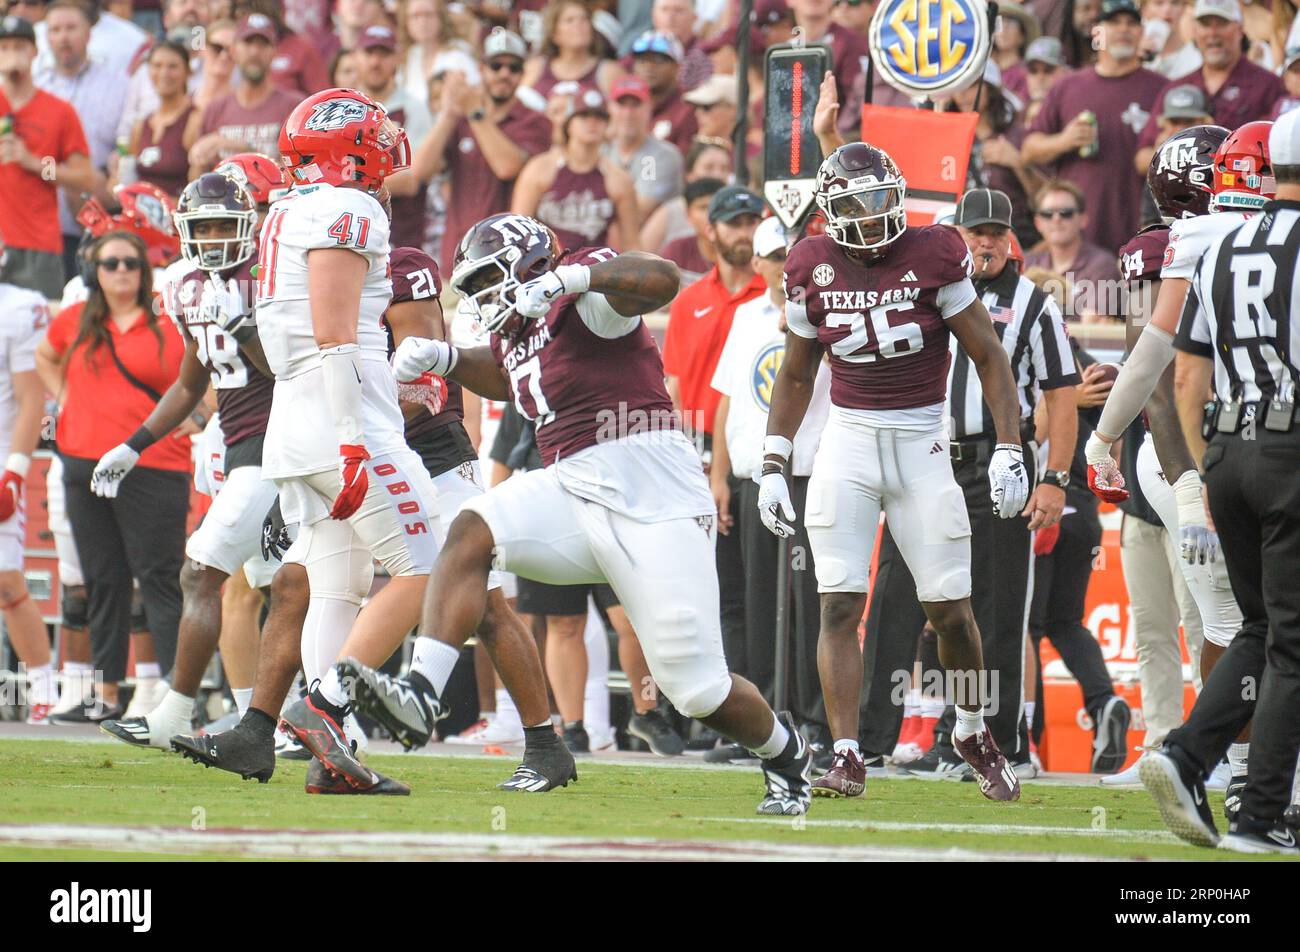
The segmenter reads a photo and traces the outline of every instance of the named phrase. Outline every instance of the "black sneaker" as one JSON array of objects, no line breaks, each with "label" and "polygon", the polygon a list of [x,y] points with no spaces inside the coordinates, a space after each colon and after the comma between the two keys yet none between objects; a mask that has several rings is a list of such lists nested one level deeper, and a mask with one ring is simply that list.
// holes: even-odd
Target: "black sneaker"
[{"label": "black sneaker", "polygon": [[523,760],[511,777],[498,785],[498,789],[526,793],[539,793],[566,786],[571,781],[576,783],[578,779],[574,757],[569,748],[557,738],[555,742],[527,744],[527,736]]},{"label": "black sneaker", "polygon": [[1111,696],[1095,718],[1091,772],[1102,774],[1113,774],[1122,767],[1128,755],[1127,734],[1131,720],[1131,708],[1121,696]]},{"label": "black sneaker", "polygon": [[109,704],[96,700],[90,700],[68,711],[50,715],[50,723],[62,726],[73,726],[91,724],[98,724],[104,721],[122,719],[125,712],[124,706],[120,704]]},{"label": "black sneaker", "polygon": [[250,731],[237,727],[229,731],[214,735],[203,734],[198,736],[180,735],[171,738],[171,748],[194,762],[236,773],[246,780],[255,778],[262,783],[268,782],[275,769],[274,744],[270,737],[253,735]]},{"label": "black sneaker", "polygon": [[352,658],[346,658],[336,664],[339,676],[351,696],[357,712],[362,713],[382,724],[399,744],[409,750],[424,746],[433,736],[436,723],[446,717],[450,711],[445,710],[424,679],[417,674],[411,674],[404,678],[395,677],[375,670]]},{"label": "black sneaker", "polygon": [[722,745],[706,751],[703,758],[706,763],[729,764],[737,764],[751,762],[756,762],[760,759],[748,749],[737,743],[724,743]]},{"label": "black sneaker", "polygon": [[572,753],[590,753],[590,740],[588,734],[580,721],[570,725],[566,725],[563,729],[562,740],[567,749]]},{"label": "black sneaker", "polygon": [[1225,797],[1223,811],[1225,819],[1231,823],[1235,818],[1241,807],[1241,797],[1246,787],[1247,777],[1243,775],[1232,777],[1225,791]]},{"label": "black sneaker", "polygon": [[766,794],[757,807],[757,813],[764,815],[793,816],[807,814],[811,801],[811,751],[803,735],[798,732],[789,713],[781,712],[777,717],[790,733],[790,742],[779,757],[761,762],[766,788]]},{"label": "black sneaker", "polygon": [[673,729],[657,707],[642,714],[632,713],[627,726],[627,732],[645,742],[656,755],[667,757],[681,755],[685,749],[685,743]]},{"label": "black sneaker", "polygon": [[955,751],[945,754],[941,752],[939,745],[935,744],[922,757],[902,768],[907,774],[928,780],[964,780],[969,774],[973,780],[973,773],[969,765],[958,756]]},{"label": "black sneaker", "polygon": [[1195,845],[1210,847],[1216,846],[1220,839],[1207,798],[1203,777],[1182,751],[1175,745],[1167,744],[1161,749],[1149,752],[1139,761],[1138,768],[1143,785],[1153,797],[1167,827],[1180,838]]},{"label": "black sneaker", "polygon": [[377,783],[377,776],[355,758],[352,747],[339,723],[327,712],[318,707],[310,695],[296,702],[283,712],[280,724],[282,731],[293,737],[331,772],[340,776],[359,790],[367,789]]},{"label": "black sneaker", "polygon": [[1230,825],[1228,834],[1218,842],[1220,848],[1237,852],[1257,854],[1277,853],[1300,858],[1300,841],[1295,830],[1280,820],[1271,822],[1257,819],[1239,812]]},{"label": "black sneaker", "polygon": [[375,795],[408,796],[411,791],[410,785],[384,776],[376,771],[371,771],[378,780],[372,786],[358,789],[341,777],[331,773],[320,761],[313,759],[307,769],[304,788],[307,794],[333,795]]}]

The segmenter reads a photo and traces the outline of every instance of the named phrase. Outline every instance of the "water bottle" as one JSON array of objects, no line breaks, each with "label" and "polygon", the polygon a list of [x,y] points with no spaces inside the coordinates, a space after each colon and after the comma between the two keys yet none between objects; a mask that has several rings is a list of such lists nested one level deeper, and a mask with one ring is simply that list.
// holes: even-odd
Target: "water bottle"
[{"label": "water bottle", "polygon": [[116,150],[118,154],[117,177],[119,184],[128,185],[135,183],[138,179],[137,172],[137,158],[129,153],[129,141],[124,138],[118,140]]}]

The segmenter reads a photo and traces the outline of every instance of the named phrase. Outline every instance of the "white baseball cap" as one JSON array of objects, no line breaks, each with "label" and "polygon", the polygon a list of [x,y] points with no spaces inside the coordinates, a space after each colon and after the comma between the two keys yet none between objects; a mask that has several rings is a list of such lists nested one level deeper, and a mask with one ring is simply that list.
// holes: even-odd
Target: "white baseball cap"
[{"label": "white baseball cap", "polygon": [[1194,18],[1199,19],[1203,17],[1213,16],[1222,18],[1226,20],[1239,23],[1243,22],[1243,17],[1239,0],[1196,0],[1194,7]]},{"label": "white baseball cap", "polygon": [[1269,160],[1272,165],[1293,166],[1300,165],[1300,109],[1294,109],[1285,113],[1273,122],[1269,138]]},{"label": "white baseball cap", "polygon": [[772,216],[763,220],[755,230],[752,244],[754,256],[766,257],[777,251],[786,249],[787,245],[786,231],[778,217]]}]

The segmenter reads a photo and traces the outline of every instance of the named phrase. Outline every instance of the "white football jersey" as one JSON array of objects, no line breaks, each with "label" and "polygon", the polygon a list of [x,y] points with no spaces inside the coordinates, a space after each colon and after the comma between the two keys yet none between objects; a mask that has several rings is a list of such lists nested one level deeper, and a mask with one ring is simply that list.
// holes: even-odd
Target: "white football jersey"
[{"label": "white football jersey", "polygon": [[12,378],[14,374],[36,370],[35,352],[38,344],[44,338],[49,318],[48,306],[44,296],[37,292],[6,284],[0,284],[0,460],[9,454],[16,408]]},{"label": "white football jersey", "polygon": [[259,337],[276,382],[263,459],[265,474],[269,479],[299,476],[331,469],[338,464],[338,443],[321,375],[321,362],[308,301],[307,267],[310,250],[344,247],[365,257],[368,267],[361,297],[357,334],[363,373],[363,439],[371,456],[405,447],[403,418],[397,403],[396,385],[388,363],[388,341],[381,318],[392,297],[389,269],[389,220],[376,198],[360,190],[319,184],[296,188],[272,206],[260,232],[256,318]]},{"label": "white football jersey", "polygon": [[1169,239],[1162,266],[1161,279],[1179,278],[1191,281],[1196,267],[1204,253],[1217,238],[1236,229],[1250,217],[1249,213],[1234,211],[1223,211],[1185,219],[1177,220],[1171,224]]}]

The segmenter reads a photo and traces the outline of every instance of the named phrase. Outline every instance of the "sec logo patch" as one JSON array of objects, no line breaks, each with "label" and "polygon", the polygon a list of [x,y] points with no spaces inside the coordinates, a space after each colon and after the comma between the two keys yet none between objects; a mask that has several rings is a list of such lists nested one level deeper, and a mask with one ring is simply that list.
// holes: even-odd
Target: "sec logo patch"
[{"label": "sec logo patch", "polygon": [[873,17],[870,34],[871,54],[877,68],[890,85],[910,95],[921,96],[955,93],[969,86],[981,76],[991,47],[987,4],[982,0],[882,0]]},{"label": "sec logo patch", "polygon": [[812,272],[812,276],[814,283],[821,287],[825,287],[832,283],[835,279],[835,272],[833,267],[828,264],[824,263],[816,266]]},{"label": "sec logo patch", "polygon": [[772,392],[784,355],[784,343],[778,342],[770,345],[761,352],[755,361],[751,375],[751,389],[756,405],[765,413],[769,411]]}]

